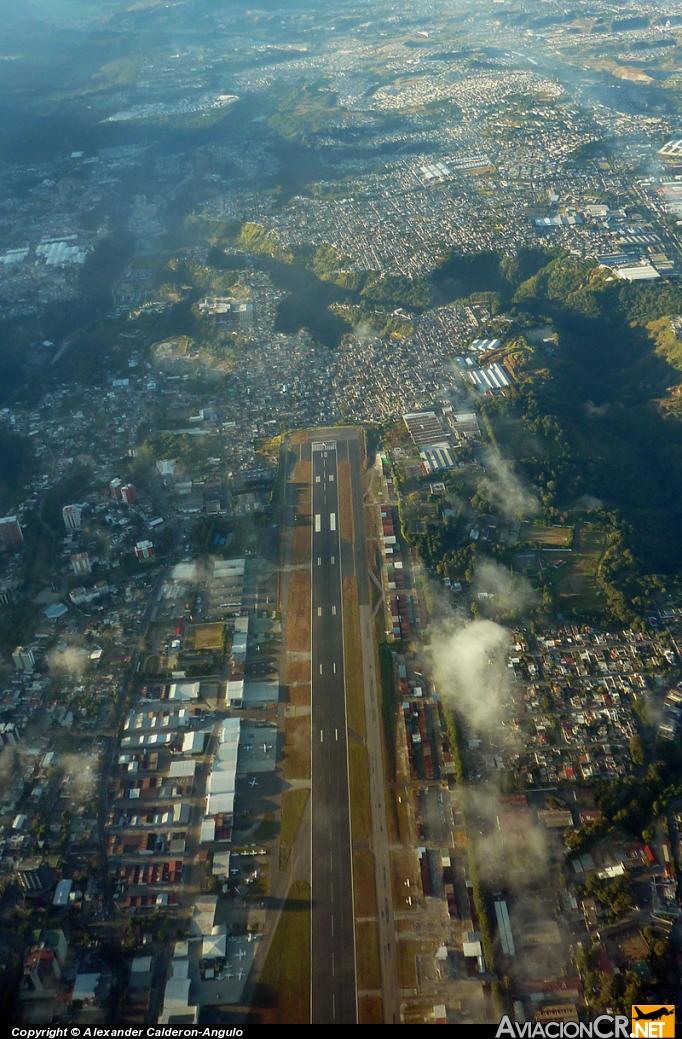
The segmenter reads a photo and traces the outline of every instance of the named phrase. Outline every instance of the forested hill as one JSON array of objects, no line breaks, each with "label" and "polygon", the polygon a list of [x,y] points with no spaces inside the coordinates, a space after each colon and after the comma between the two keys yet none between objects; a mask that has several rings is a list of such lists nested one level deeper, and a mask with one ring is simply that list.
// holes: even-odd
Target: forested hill
[{"label": "forested hill", "polygon": [[[668,319],[682,313],[682,285],[666,280],[636,284],[624,283],[592,260],[582,262],[557,254],[524,281],[506,277],[503,262],[493,283],[483,278],[467,286],[470,292],[493,291],[492,306],[505,306],[514,320],[511,330],[520,336],[535,326],[551,324],[557,335],[557,348],[542,355],[536,349],[533,369],[520,379],[510,398],[499,398],[486,407],[492,422],[526,476],[539,487],[550,518],[574,506],[582,497],[598,500],[614,532],[614,547],[605,569],[623,598],[610,604],[625,617],[634,601],[636,612],[646,590],[682,573],[682,423],[675,412],[682,378],[682,353]],[[522,434],[511,432],[510,415],[521,419]],[[482,263],[474,258],[470,271]]]}]

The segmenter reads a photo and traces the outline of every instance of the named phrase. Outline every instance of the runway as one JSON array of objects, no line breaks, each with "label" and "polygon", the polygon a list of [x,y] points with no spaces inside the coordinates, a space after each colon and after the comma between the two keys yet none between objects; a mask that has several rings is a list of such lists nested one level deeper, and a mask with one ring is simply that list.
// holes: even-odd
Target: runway
[{"label": "runway", "polygon": [[[312,772],[311,815],[312,910],[311,917],[311,1023],[357,1024],[357,1006],[355,949],[344,654],[342,583],[342,545],[339,515],[338,469],[339,451],[347,458],[347,442],[315,440],[302,450],[310,453],[312,486],[311,581],[311,745]],[[351,539],[351,532],[343,531],[345,543]]]}]

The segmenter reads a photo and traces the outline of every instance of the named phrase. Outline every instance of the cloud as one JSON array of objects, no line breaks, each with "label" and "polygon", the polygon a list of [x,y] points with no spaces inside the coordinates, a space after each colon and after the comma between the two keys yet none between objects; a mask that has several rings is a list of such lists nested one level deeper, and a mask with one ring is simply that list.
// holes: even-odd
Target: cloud
[{"label": "cloud", "polygon": [[68,794],[75,803],[86,803],[92,801],[96,796],[99,765],[99,758],[98,753],[80,754],[75,753],[61,755],[58,760],[58,764],[64,774],[63,785],[64,792]]},{"label": "cloud", "polygon": [[598,406],[589,400],[585,402],[585,411],[588,418],[597,417],[602,417],[606,415],[610,408],[610,403],[606,402]]},{"label": "cloud", "polygon": [[84,673],[88,657],[87,651],[73,646],[69,646],[61,650],[53,650],[47,653],[46,659],[51,672],[60,672],[79,677]]},{"label": "cloud", "polygon": [[434,636],[431,646],[432,672],[441,696],[450,701],[476,730],[487,730],[498,725],[508,688],[507,654],[511,639],[509,631],[491,620],[477,620],[457,627],[450,624]]},{"label": "cloud", "polygon": [[479,484],[479,493],[507,519],[521,519],[538,515],[541,511],[540,501],[535,493],[526,487],[497,451],[490,449],[485,454],[486,475]]},{"label": "cloud", "polygon": [[481,611],[487,616],[496,619],[519,617],[523,615],[537,603],[537,594],[525,578],[512,573],[506,568],[490,559],[484,559],[477,562],[474,574],[473,593],[478,600]]},{"label": "cloud", "polygon": [[353,329],[353,333],[358,342],[359,343],[364,345],[377,338],[377,331],[375,327],[367,321],[360,321]]},{"label": "cloud", "polygon": [[588,510],[595,510],[603,507],[603,502],[598,498],[587,493],[577,500],[576,507]]},{"label": "cloud", "polygon": [[533,936],[556,930],[556,890],[553,870],[564,860],[559,837],[539,823],[532,808],[520,808],[505,801],[493,781],[471,788],[467,790],[467,816],[470,824],[469,839],[473,842],[479,877],[489,892],[499,892],[507,903],[516,950],[515,975],[527,981],[562,975],[565,968],[565,948],[558,944],[537,944]]},{"label": "cloud", "polygon": [[32,770],[33,760],[29,758],[24,747],[7,745],[0,754],[0,794],[4,796],[9,791],[21,786],[21,782],[26,779]]}]

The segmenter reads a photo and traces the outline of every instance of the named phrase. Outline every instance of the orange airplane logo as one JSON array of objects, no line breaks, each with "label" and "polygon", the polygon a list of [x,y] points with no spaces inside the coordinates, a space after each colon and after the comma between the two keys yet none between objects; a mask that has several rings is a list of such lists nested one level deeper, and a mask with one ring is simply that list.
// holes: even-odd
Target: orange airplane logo
[{"label": "orange airplane logo", "polygon": [[632,1039],[672,1039],[675,1035],[675,1005],[632,1005]]}]

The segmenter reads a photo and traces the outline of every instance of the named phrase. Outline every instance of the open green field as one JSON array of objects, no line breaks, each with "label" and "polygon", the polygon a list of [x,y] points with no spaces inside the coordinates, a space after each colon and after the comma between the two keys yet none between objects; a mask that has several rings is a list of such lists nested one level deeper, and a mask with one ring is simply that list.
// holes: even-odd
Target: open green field
[{"label": "open green field", "polygon": [[186,643],[187,647],[197,650],[211,650],[222,651],[224,643],[224,635],[225,627],[223,623],[214,623],[190,626],[186,638]]},{"label": "open green field", "polygon": [[562,566],[549,572],[563,607],[575,611],[588,610],[598,610],[604,601],[600,598],[597,582],[599,566],[605,548],[605,536],[603,532],[576,527],[572,553],[566,556]]},{"label": "open green field", "polygon": [[544,526],[524,522],[519,533],[519,542],[536,542],[543,546],[556,548],[563,547],[570,547],[573,541],[574,527]]}]

